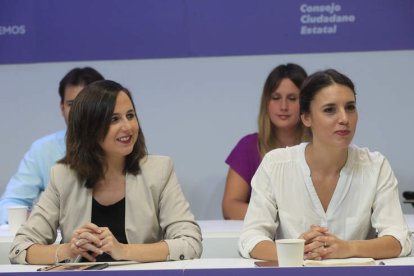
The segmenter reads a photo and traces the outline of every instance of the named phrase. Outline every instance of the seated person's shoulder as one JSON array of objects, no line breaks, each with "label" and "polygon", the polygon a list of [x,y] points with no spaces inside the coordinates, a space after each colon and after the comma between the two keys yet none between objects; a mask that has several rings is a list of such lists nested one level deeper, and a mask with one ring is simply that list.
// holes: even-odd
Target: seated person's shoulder
[{"label": "seated person's shoulder", "polygon": [[239,145],[252,144],[257,144],[258,142],[258,134],[256,133],[250,133],[252,134],[248,134],[241,138],[237,144]]},{"label": "seated person's shoulder", "polygon": [[172,159],[168,156],[158,155],[148,155],[141,159],[140,164],[143,167],[145,167],[157,165],[166,165],[172,163]]},{"label": "seated person's shoulder", "polygon": [[63,142],[64,143],[66,130],[61,130],[63,131],[60,131],[47,135],[36,140],[32,143],[31,149],[41,149],[46,147],[58,145]]},{"label": "seated person's shoulder", "polygon": [[306,146],[305,142],[302,144],[290,147],[282,148],[278,148],[270,151],[265,155],[264,159],[266,159],[266,162],[275,163],[281,163],[288,162],[296,160],[301,157],[302,154],[303,156],[304,149]]},{"label": "seated person's shoulder", "polygon": [[57,186],[68,187],[72,187],[67,185],[69,183],[77,183],[78,179],[75,172],[68,165],[59,163],[54,165],[53,165],[50,172],[51,179],[55,184]]},{"label": "seated person's shoulder", "polygon": [[74,171],[71,170],[69,165],[60,163],[56,163],[58,164],[53,165],[51,169],[51,173],[52,172],[59,175],[75,175]]},{"label": "seated person's shoulder", "polygon": [[167,170],[171,171],[173,167],[173,163],[171,158],[167,156],[157,155],[148,155],[141,159],[140,164],[141,170],[143,175],[154,174],[160,174],[161,171]]},{"label": "seated person's shoulder", "polygon": [[354,158],[355,161],[362,165],[368,165],[372,164],[381,163],[385,160],[385,158],[380,152],[376,151],[370,151],[368,148],[364,147],[359,147],[355,145],[351,145],[353,146],[350,146],[350,153]]},{"label": "seated person's shoulder", "polygon": [[153,188],[158,187],[155,189],[162,189],[168,182],[174,170],[173,165],[172,159],[167,156],[153,155],[148,155],[140,161],[140,165],[141,171],[136,177],[139,181],[143,181],[146,186],[152,186]]}]

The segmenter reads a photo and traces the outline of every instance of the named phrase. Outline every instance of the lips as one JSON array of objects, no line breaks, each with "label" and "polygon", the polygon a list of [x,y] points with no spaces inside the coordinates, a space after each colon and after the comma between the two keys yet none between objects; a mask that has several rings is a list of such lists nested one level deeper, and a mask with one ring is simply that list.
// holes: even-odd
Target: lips
[{"label": "lips", "polygon": [[350,134],[350,131],[348,130],[338,130],[340,131],[335,131],[335,133],[341,136],[346,136]]},{"label": "lips", "polygon": [[287,120],[290,116],[291,115],[276,115],[282,120]]},{"label": "lips", "polygon": [[118,141],[124,144],[126,144],[130,143],[132,139],[132,135],[128,135],[130,136],[123,136],[116,139]]}]

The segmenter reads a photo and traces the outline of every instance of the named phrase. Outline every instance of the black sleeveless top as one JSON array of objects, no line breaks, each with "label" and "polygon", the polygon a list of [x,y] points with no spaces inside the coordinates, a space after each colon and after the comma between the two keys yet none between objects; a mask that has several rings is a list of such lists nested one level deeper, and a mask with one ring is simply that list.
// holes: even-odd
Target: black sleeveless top
[{"label": "black sleeveless top", "polygon": [[[100,227],[108,227],[116,239],[121,243],[128,244],[125,232],[125,198],[113,204],[108,206],[102,205],[93,198],[92,203],[92,215],[91,222],[95,224]],[[97,256],[96,259],[97,262],[105,262],[114,261],[109,254],[104,253],[104,254]],[[82,261],[89,261],[86,259],[82,258]]]}]

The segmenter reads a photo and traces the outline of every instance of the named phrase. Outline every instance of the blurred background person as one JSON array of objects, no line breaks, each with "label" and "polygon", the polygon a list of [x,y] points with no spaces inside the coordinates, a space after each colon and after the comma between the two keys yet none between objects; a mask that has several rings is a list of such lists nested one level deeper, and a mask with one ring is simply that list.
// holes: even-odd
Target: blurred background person
[{"label": "blurred background person", "polygon": [[[34,142],[26,153],[21,161],[17,171],[9,181],[1,198],[0,203],[0,223],[3,224],[7,223],[7,206],[18,205],[26,206],[30,209],[37,200],[39,196],[45,189],[48,183],[49,179],[50,168],[60,159],[65,155],[65,138],[66,130],[61,130],[39,139]],[[91,67],[85,67],[83,68],[75,68],[69,71],[62,79],[59,84],[60,108],[66,124],[67,124],[70,109],[74,100],[83,87],[95,81],[104,79],[100,73]]]},{"label": "blurred background person", "polygon": [[271,71],[265,82],[261,98],[260,108],[258,120],[258,133],[249,134],[242,138],[231,152],[226,161],[229,166],[224,194],[222,202],[222,210],[224,219],[243,220],[245,216],[250,198],[251,190],[251,180],[259,165],[264,155],[272,149],[296,145],[303,141],[308,141],[308,136],[300,119],[299,104],[299,98],[300,88],[307,75],[306,71],[300,66],[292,63],[278,66]]}]

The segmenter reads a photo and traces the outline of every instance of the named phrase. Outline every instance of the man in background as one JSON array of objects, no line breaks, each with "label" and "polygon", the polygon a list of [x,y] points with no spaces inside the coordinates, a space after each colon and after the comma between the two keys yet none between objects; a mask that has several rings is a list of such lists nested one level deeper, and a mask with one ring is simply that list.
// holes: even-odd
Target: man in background
[{"label": "man in background", "polygon": [[[40,195],[45,189],[49,181],[49,172],[51,167],[64,156],[66,150],[65,145],[65,140],[66,130],[62,130],[40,138],[34,142],[26,153],[21,161],[18,169],[7,184],[6,189],[0,200],[0,224],[4,224],[8,222],[7,213],[7,206],[20,205],[27,206],[30,210]],[[92,82],[104,79],[102,75],[94,69],[90,67],[75,68],[68,72],[59,83],[60,109],[67,125],[70,108],[75,98],[84,87]]]}]

